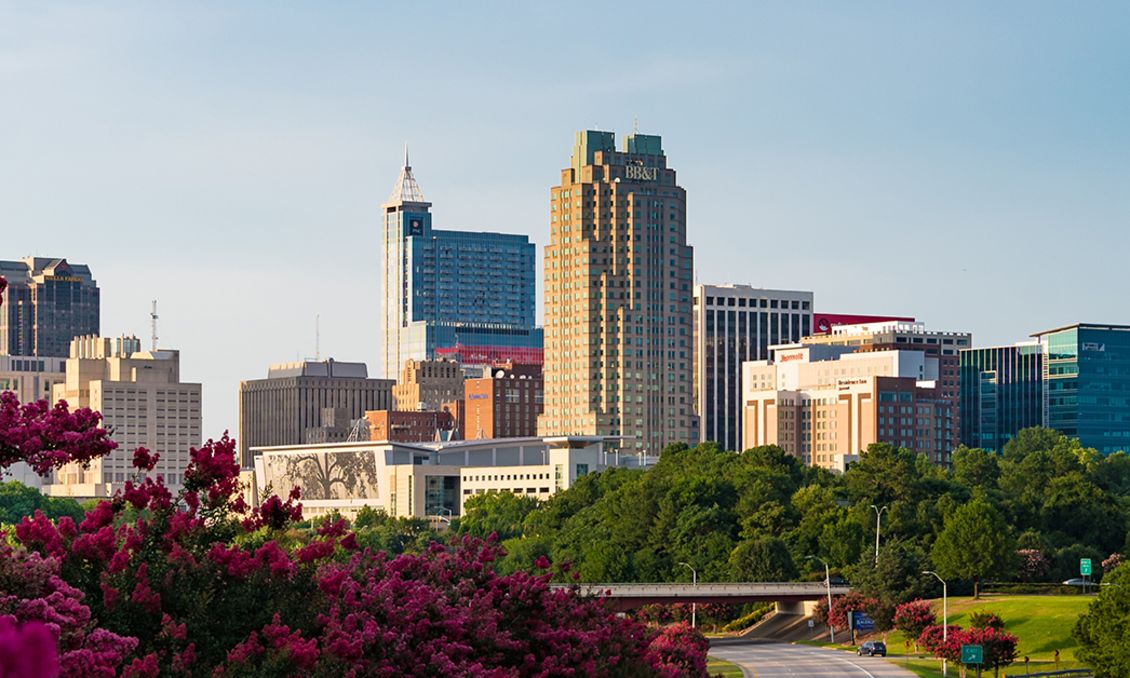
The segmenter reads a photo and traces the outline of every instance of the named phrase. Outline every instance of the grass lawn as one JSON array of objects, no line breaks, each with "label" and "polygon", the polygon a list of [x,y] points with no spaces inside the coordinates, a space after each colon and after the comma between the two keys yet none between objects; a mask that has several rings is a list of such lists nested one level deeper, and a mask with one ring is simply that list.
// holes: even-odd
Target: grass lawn
[{"label": "grass lawn", "polygon": [[734,677],[739,678],[744,676],[742,669],[736,665],[730,662],[712,657],[708,657],[708,673],[712,676],[722,676],[727,678]]},{"label": "grass lawn", "polygon": [[[953,597],[949,599],[949,623],[968,628],[970,613],[981,609],[997,613],[1005,622],[1005,630],[1019,637],[1018,661],[1001,672],[1011,675],[1024,675],[1023,657],[1028,656],[1030,660],[1028,668],[1031,672],[1050,671],[1057,669],[1054,657],[1056,649],[1060,651],[1058,669],[1083,668],[1075,658],[1077,643],[1070,635],[1077,619],[1093,600],[1092,596],[1071,595],[1057,596],[988,594],[975,601],[972,597]],[[900,632],[894,631],[887,634],[878,634],[867,638],[882,638],[888,646],[888,660],[901,666],[924,678],[942,677],[940,660],[915,654],[913,644]],[[942,600],[930,601],[941,622]],[[803,644],[832,646],[826,643],[811,641],[798,641]],[[852,651],[852,646],[838,643],[833,647]],[[956,667],[950,666],[950,676],[957,676]],[[843,638],[849,638],[846,631]]]}]

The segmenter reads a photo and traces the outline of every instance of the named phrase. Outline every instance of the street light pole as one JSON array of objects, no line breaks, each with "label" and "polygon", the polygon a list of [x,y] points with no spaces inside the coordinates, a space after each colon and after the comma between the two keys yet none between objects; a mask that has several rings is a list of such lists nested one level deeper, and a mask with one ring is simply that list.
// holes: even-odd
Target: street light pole
[{"label": "street light pole", "polygon": [[881,516],[883,512],[889,510],[889,506],[878,507],[874,505],[869,506],[875,511],[877,517],[876,530],[875,557],[875,563],[877,566],[879,554],[880,538]]},{"label": "street light pole", "polygon": [[808,558],[818,560],[824,564],[826,577],[825,580],[828,606],[826,620],[829,630],[830,640],[831,644],[835,642],[834,635],[834,628],[831,622],[832,604],[832,598],[830,588],[830,570],[828,562],[822,558],[815,556],[808,556]]},{"label": "street light pole", "polygon": [[[695,568],[688,563],[684,562],[679,562],[679,564],[688,568],[692,571],[692,585],[697,589],[697,572]],[[697,603],[696,601],[692,601],[692,628],[696,628],[696,619]]]},{"label": "street light pole", "polygon": [[[924,571],[923,574],[928,574],[933,576],[941,582],[943,587],[943,644],[945,644],[948,638],[948,588],[945,580],[940,577],[935,571]],[[947,676],[947,660],[943,657],[943,676]]]}]

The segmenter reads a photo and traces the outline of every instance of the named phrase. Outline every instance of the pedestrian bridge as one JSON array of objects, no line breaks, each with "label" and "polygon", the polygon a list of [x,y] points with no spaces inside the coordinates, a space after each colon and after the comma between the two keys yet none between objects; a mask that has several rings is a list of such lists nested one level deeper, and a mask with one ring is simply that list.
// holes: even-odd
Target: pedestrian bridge
[{"label": "pedestrian bridge", "polygon": [[[581,595],[608,599],[614,609],[625,610],[649,604],[666,603],[736,603],[759,602],[795,603],[812,600],[820,600],[827,596],[829,589],[823,582],[786,583],[750,582],[746,583],[700,583],[602,584],[553,585],[554,588],[577,588]],[[832,595],[841,595],[850,592],[851,587],[846,585],[831,585],[830,590]]]}]

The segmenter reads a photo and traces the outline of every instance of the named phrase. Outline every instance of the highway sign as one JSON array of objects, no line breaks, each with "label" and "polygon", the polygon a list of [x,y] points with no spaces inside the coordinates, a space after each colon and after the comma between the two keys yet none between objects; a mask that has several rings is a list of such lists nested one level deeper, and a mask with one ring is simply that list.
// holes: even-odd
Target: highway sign
[{"label": "highway sign", "polygon": [[983,664],[983,647],[980,645],[962,645],[961,650],[961,663],[966,664]]},{"label": "highway sign", "polygon": [[875,628],[873,620],[865,613],[861,611],[854,611],[852,614],[852,626],[855,630],[862,631],[871,631]]},{"label": "highway sign", "polygon": [[1092,575],[1092,563],[1091,559],[1087,558],[1081,558],[1080,561],[1080,574],[1086,576]]}]

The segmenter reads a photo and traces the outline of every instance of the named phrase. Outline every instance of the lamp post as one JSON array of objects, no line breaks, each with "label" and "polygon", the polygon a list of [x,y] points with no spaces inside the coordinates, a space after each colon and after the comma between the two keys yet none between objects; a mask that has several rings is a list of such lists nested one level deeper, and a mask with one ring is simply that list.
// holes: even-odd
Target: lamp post
[{"label": "lamp post", "polygon": [[[939,576],[935,571],[923,571],[923,574],[931,575],[938,579],[942,584],[943,588],[943,644],[945,644],[948,638],[948,588],[944,579]],[[943,676],[947,676],[947,660],[943,657]]]},{"label": "lamp post", "polygon": [[830,570],[828,562],[822,558],[810,555],[808,558],[818,560],[824,564],[826,577],[825,580],[828,607],[826,620],[829,630],[830,638],[830,642],[834,644],[834,628],[831,622],[832,604],[832,598],[830,588]]},{"label": "lamp post", "polygon": [[881,518],[882,512],[889,510],[888,506],[877,507],[876,505],[869,506],[874,510],[875,510],[877,518],[876,529],[875,560],[876,565],[877,565],[879,554]]},{"label": "lamp post", "polygon": [[[697,589],[697,572],[695,568],[688,563],[684,562],[677,563],[688,568],[692,571],[692,585]],[[697,602],[692,601],[692,628],[696,628],[696,620]]]}]

